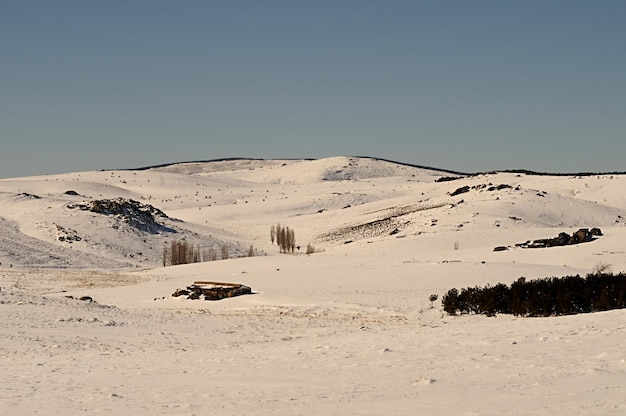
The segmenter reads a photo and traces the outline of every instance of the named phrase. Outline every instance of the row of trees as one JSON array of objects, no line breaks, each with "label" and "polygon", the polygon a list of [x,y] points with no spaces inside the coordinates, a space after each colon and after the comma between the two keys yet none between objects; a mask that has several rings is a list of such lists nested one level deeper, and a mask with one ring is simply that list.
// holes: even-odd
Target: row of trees
[{"label": "row of trees", "polygon": [[[174,240],[169,245],[165,245],[163,251],[163,266],[170,266],[210,261],[215,261],[219,259],[226,259],[230,258],[230,251],[228,245],[224,243],[219,247],[219,251],[213,248],[202,248],[197,244],[190,244],[186,241]],[[254,248],[251,244],[247,256],[252,257],[255,253]]]},{"label": "row of trees", "polygon": [[467,313],[485,314],[489,316],[493,316],[498,313],[511,314],[522,316],[552,316],[594,312],[615,309],[626,308],[626,273],[617,274],[596,272],[583,278],[578,275],[559,278],[549,278],[527,281],[523,276],[509,286],[501,283],[494,286],[467,288],[461,290],[453,289],[447,292],[442,299],[444,310],[451,315]]},{"label": "row of trees", "polygon": [[[163,266],[177,265],[209,261],[214,261],[218,259],[218,253],[214,248],[202,249],[199,245],[189,244],[187,241],[175,240],[168,245],[164,246],[163,253]],[[296,248],[295,231],[279,223],[276,225],[272,225],[270,231],[270,237],[272,244],[276,242],[279,247],[281,253],[294,253]],[[229,249],[226,244],[222,244],[219,253],[222,259],[228,259],[230,256]],[[255,255],[254,247],[251,244],[247,254],[250,258]],[[307,247],[307,255],[316,252],[315,248],[309,244]]]},{"label": "row of trees", "polygon": [[296,247],[295,232],[294,230],[289,228],[278,223],[277,225],[272,225],[270,231],[270,237],[272,244],[276,242],[280,249],[280,253],[293,253]]},{"label": "row of trees", "polygon": [[199,246],[194,246],[185,241],[178,241],[176,240],[171,242],[169,246],[164,246],[163,261],[164,266],[169,265],[175,265],[200,262],[202,257]]}]

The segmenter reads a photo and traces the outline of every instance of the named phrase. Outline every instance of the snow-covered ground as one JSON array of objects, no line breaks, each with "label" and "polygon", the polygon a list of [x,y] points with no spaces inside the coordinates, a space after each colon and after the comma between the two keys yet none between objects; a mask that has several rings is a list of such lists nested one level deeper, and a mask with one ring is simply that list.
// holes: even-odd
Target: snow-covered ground
[{"label": "snow-covered ground", "polygon": [[[171,415],[238,414],[577,415],[626,415],[626,311],[544,318],[457,316],[444,315],[439,299],[451,288],[511,282],[522,276],[532,278],[588,273],[601,266],[617,272],[626,270],[626,176],[538,176],[510,173],[493,173],[437,182],[454,174],[366,158],[340,157],[317,160],[242,160],[179,164],[144,170],[87,172],[0,180],[0,414],[156,414]],[[246,284],[254,294],[220,301],[187,300],[170,294],[197,281],[216,281]],[[163,267],[163,251],[177,239],[218,255],[227,246],[230,259]],[[521,249],[514,244],[598,226],[604,234],[590,243],[542,249]],[[121,213],[108,215],[90,210],[96,200],[134,201],[145,210],[161,210],[166,216],[153,215],[154,225]],[[294,230],[299,251],[284,255],[270,240],[270,227],[279,223]],[[318,251],[312,255],[304,254],[309,243]],[[431,308],[430,294],[440,296]],[[507,246],[509,250],[494,252],[495,246]],[[78,300],[87,295],[95,302]],[[450,195],[467,186],[467,192]]]}]

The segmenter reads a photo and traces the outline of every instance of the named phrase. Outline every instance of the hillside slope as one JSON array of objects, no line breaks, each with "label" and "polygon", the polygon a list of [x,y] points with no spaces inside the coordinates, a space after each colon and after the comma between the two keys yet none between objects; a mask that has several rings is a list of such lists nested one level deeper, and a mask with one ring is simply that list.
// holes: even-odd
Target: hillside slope
[{"label": "hillside slope", "polygon": [[[436,181],[446,174],[369,158],[336,157],[319,160],[234,160],[218,162],[181,164],[136,171],[101,171],[5,180],[0,181],[0,223],[4,231],[0,246],[0,262],[18,267],[72,267],[76,268],[125,267],[151,268],[162,264],[164,248],[174,240],[184,240],[205,250],[217,251],[226,244],[235,257],[247,254],[252,244],[257,255],[275,252],[269,241],[270,225],[282,223],[296,230],[299,245],[314,244],[320,248],[360,240],[424,236],[435,231],[456,232],[461,241],[466,230],[509,231],[524,230],[529,240],[543,233],[550,237],[557,229],[569,232],[576,227],[604,227],[623,226],[626,218],[626,200],[618,190],[624,186],[624,176],[588,177],[555,177],[500,173],[461,177],[452,181]],[[131,221],[132,213],[97,213],[89,209],[94,203],[113,200],[164,213],[157,220],[158,227],[150,229]],[[512,244],[511,239],[503,238],[502,244]]]}]

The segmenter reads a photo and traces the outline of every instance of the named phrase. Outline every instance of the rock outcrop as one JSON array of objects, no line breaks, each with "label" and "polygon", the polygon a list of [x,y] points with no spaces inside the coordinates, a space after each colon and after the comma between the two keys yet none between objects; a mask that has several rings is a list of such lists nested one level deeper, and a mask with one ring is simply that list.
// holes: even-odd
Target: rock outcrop
[{"label": "rock outcrop", "polygon": [[169,218],[164,212],[153,206],[148,204],[143,204],[137,201],[130,199],[117,198],[117,199],[94,200],[89,202],[67,205],[69,209],[77,208],[105,215],[110,215],[115,216],[123,220],[132,226],[146,232],[153,234],[157,234],[160,232],[174,232],[176,231],[156,221],[155,217],[165,218]]},{"label": "rock outcrop", "polygon": [[594,228],[590,229],[586,228],[582,228],[570,235],[564,232],[559,233],[558,237],[546,239],[542,239],[516,244],[516,247],[527,248],[542,248],[560,246],[573,245],[593,241],[596,236],[601,236],[603,232],[598,228]]}]

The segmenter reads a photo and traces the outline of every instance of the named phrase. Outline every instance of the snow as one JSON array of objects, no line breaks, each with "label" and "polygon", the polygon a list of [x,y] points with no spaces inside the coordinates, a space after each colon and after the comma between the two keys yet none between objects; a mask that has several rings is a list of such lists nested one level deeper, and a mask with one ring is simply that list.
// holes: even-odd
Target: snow
[{"label": "snow", "polygon": [[[618,310],[593,314],[546,318],[446,316],[438,299],[431,309],[430,294],[441,296],[450,288],[512,282],[520,277],[533,278],[587,273],[604,263],[616,272],[626,270],[626,175],[540,176],[496,173],[435,182],[448,173],[366,158],[338,157],[319,160],[238,160],[170,165],[146,170],[85,172],[0,180],[0,415],[105,413],[109,414],[271,414],[604,415],[626,414],[626,311]],[[118,217],[67,207],[73,204],[115,198],[132,199],[164,211],[168,218],[154,218],[176,232],[144,232]],[[214,249],[226,243],[231,250],[231,259],[169,267],[162,267],[163,248],[176,238]],[[255,294],[212,302],[171,297],[171,293],[196,281],[230,282],[250,286]],[[583,228],[601,227],[604,235],[589,243],[543,249],[515,249],[514,244]],[[299,251],[282,255],[270,240],[270,226],[279,223],[295,230]],[[449,195],[465,185],[471,190],[453,197]],[[318,250],[312,255],[303,254],[308,243]],[[512,187],[489,192],[489,184]],[[508,251],[493,252],[495,246],[512,246]],[[244,257],[252,244],[256,256]],[[77,300],[88,295],[94,302]]]}]

